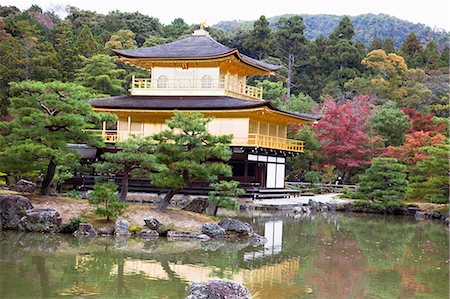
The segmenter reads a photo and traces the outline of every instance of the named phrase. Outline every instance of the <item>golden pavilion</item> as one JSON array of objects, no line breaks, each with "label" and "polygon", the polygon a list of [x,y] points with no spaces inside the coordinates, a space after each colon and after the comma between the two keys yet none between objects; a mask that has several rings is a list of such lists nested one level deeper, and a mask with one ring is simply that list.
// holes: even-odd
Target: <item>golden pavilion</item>
[{"label": "golden pavilion", "polygon": [[233,134],[233,140],[231,146],[233,154],[229,163],[233,169],[233,179],[240,181],[243,186],[255,186],[259,189],[271,189],[284,188],[286,157],[301,154],[305,149],[302,141],[287,139],[288,124],[303,124],[317,121],[317,116],[289,112],[278,109],[265,99],[262,88],[247,85],[247,77],[275,74],[280,67],[247,56],[214,40],[205,29],[201,28],[188,37],[183,39],[157,46],[130,50],[114,50],[120,61],[149,71],[150,78],[132,78],[130,95],[107,98],[93,99],[89,101],[97,112],[111,112],[119,117],[116,123],[111,127],[104,123],[100,132],[107,144],[125,140],[131,135],[148,136],[166,129],[165,121],[173,115],[174,110],[190,112],[199,112],[214,119],[209,123],[209,131],[214,134]]}]

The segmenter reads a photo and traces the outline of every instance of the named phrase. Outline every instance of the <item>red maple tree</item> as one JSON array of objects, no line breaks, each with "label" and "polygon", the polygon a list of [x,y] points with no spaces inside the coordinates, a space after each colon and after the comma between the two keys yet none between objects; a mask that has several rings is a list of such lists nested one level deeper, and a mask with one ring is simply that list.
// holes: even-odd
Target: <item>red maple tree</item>
[{"label": "red maple tree", "polygon": [[434,145],[435,144],[443,144],[444,142],[445,136],[441,134],[437,134],[432,137],[432,132],[417,131],[410,134],[406,135],[405,142],[400,146],[390,146],[385,149],[383,156],[395,158],[401,163],[405,164],[409,166],[414,166],[418,161],[422,161],[428,158],[429,154],[421,149],[421,147]]},{"label": "red maple tree", "polygon": [[324,114],[322,119],[315,126],[316,135],[321,145],[321,149],[320,154],[324,156],[325,160],[323,164],[335,165],[336,169],[342,172],[346,182],[350,179],[353,170],[370,165],[370,161],[373,156],[376,142],[381,139],[378,137],[371,137],[369,134],[369,122],[371,115],[371,98],[367,96],[359,96],[350,101],[340,104],[335,100],[329,99],[324,101]]},{"label": "red maple tree", "polygon": [[432,119],[435,116],[431,113],[425,114],[419,111],[414,108],[402,107],[401,109],[404,113],[408,115],[409,120],[413,125],[410,130],[407,131],[407,133],[411,133],[419,131],[427,132],[431,132],[431,136],[432,135],[439,133],[445,132],[446,128],[444,124],[438,124],[434,123]]}]

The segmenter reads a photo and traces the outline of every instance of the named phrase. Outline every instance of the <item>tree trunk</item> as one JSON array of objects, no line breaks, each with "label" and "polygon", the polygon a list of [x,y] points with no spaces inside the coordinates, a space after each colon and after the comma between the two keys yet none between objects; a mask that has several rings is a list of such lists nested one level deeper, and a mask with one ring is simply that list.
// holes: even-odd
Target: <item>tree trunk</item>
[{"label": "tree trunk", "polygon": [[287,89],[287,102],[291,101],[290,100],[291,94],[291,86],[292,70],[293,58],[293,54],[289,53],[288,60],[288,72]]},{"label": "tree trunk", "polygon": [[126,202],[127,200],[127,196],[129,185],[129,175],[128,171],[124,171],[122,178],[122,183],[120,195],[119,200],[121,202]]},{"label": "tree trunk", "polygon": [[177,190],[173,190],[173,189],[166,194],[162,200],[162,201],[159,205],[159,210],[162,211],[166,211],[168,206],[169,206],[170,202],[173,197],[177,192]]},{"label": "tree trunk", "polygon": [[41,195],[49,195],[51,190],[51,184],[55,174],[57,165],[53,158],[51,158],[50,162],[49,162],[46,174],[43,181],[42,180],[41,188],[41,192],[40,190]]}]

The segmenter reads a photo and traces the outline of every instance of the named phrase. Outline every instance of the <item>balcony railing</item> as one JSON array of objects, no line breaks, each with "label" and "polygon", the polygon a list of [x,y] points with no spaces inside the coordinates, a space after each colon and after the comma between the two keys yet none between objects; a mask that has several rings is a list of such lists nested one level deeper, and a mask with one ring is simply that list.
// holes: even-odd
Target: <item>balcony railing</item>
[{"label": "balcony railing", "polygon": [[261,88],[259,88],[243,84],[239,84],[225,81],[226,80],[195,80],[191,79],[161,80],[157,80],[153,81],[149,78],[137,78],[133,77],[130,91],[134,95],[160,95],[164,94],[169,95],[217,95],[229,93],[236,95],[240,95],[254,99],[262,100],[263,94],[262,86]]},{"label": "balcony railing", "polygon": [[[304,142],[302,141],[295,140],[258,134],[254,134],[250,133],[247,137],[234,137],[231,145],[238,146],[248,146],[282,150],[294,152],[304,152]],[[89,130],[102,136],[105,143],[115,143],[119,141],[123,141],[127,139],[132,135],[140,136],[144,136],[143,131],[121,131],[117,132],[116,130]]]}]

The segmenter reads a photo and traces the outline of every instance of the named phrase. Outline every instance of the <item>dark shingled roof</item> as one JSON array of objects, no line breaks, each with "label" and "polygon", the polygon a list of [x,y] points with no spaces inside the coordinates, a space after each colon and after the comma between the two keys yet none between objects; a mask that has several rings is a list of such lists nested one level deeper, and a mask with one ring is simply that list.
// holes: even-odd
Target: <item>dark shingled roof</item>
[{"label": "dark shingled roof", "polygon": [[161,45],[131,50],[112,50],[118,55],[130,58],[153,58],[157,59],[162,58],[172,59],[183,58],[188,59],[205,58],[235,54],[245,62],[270,71],[280,70],[281,66],[271,64],[251,58],[238,52],[237,49],[228,47],[219,43],[207,35],[193,35],[186,38]]},{"label": "dark shingled roof", "polygon": [[256,101],[246,100],[225,96],[118,96],[116,97],[91,99],[87,102],[96,108],[129,109],[167,110],[215,110],[242,109],[247,109],[268,106],[270,109],[308,120],[317,120],[322,117],[315,115],[290,112],[279,109],[275,107],[268,101]]}]

